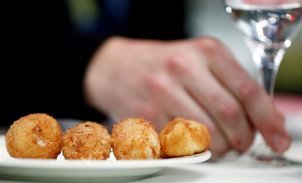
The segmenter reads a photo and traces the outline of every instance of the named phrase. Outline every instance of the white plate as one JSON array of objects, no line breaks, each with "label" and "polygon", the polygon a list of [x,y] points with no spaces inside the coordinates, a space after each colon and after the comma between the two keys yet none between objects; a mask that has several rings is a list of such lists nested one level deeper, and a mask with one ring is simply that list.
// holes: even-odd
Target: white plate
[{"label": "white plate", "polygon": [[0,179],[11,180],[34,181],[63,182],[111,182],[137,180],[156,173],[160,171],[166,167],[197,163],[203,162],[207,160],[211,157],[211,153],[208,151],[191,156],[177,158],[153,160],[115,160],[113,156],[107,160],[65,160],[61,154],[57,160],[20,159],[15,159],[10,157],[6,150],[3,135],[0,139]]}]

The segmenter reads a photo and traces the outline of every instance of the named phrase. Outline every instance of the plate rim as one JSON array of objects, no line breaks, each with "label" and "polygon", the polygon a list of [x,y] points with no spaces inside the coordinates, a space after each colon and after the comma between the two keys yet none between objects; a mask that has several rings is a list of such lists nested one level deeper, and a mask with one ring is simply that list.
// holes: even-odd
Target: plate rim
[{"label": "plate rim", "polygon": [[65,159],[61,152],[57,158],[58,159],[22,159],[12,158],[8,153],[6,149],[5,140],[3,135],[0,135],[0,180],[17,180],[39,181],[43,180],[48,181],[64,181],[83,182],[83,180],[91,182],[114,181],[126,181],[135,180],[158,173],[166,168],[199,163],[206,161],[211,158],[211,153],[209,149],[199,153],[189,156],[169,158],[142,160],[117,160],[112,156],[105,160],[69,160]]},{"label": "plate rim", "polygon": [[94,168],[101,169],[125,169],[125,168],[129,169],[146,168],[167,167],[181,165],[199,163],[206,161],[211,158],[211,152],[208,150],[191,156],[186,156],[174,158],[159,159],[141,160],[77,160],[55,159],[50,160],[44,159],[18,159],[3,157],[5,158],[0,158],[0,168],[6,167],[27,168],[36,168],[57,169],[62,168],[67,169],[65,168],[72,169],[96,169]]}]

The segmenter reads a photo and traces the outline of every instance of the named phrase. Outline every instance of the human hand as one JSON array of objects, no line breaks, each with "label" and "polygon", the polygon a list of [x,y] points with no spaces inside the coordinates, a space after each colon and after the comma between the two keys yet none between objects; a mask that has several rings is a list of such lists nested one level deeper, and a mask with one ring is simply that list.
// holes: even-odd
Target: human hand
[{"label": "human hand", "polygon": [[259,130],[273,150],[281,152],[288,148],[290,141],[284,126],[283,116],[277,111],[271,99],[262,88],[247,74],[230,53],[220,42],[212,38],[199,38],[188,40],[173,41],[169,42],[120,38],[110,38],[97,52],[87,70],[85,81],[85,87],[89,103],[97,109],[121,118],[134,117],[143,117],[153,122],[158,130],[170,119],[178,116],[202,122],[209,128],[211,136],[211,151],[217,154],[223,154],[232,148],[243,153],[252,144],[255,134],[255,129]]}]

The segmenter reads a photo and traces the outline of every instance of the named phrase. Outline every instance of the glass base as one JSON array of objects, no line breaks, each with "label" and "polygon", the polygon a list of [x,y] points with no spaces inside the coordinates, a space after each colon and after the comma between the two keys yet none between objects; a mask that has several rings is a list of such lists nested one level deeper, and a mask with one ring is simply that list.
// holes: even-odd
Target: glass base
[{"label": "glass base", "polygon": [[268,164],[272,165],[276,167],[281,167],[289,164],[289,163],[286,158],[283,157],[282,154],[274,153],[267,145],[263,144],[257,144],[252,150],[249,154],[253,159],[260,163]]}]

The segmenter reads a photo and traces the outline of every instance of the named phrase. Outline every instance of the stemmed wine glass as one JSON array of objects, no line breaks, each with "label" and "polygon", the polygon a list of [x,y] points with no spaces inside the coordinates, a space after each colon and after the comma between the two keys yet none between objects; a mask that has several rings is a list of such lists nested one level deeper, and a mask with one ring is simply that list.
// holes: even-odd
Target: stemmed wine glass
[{"label": "stemmed wine glass", "polygon": [[[273,96],[274,92],[274,87],[276,76],[278,70],[284,54],[287,48],[291,45],[291,41],[302,26],[302,0],[225,0],[225,9],[228,14],[230,14],[234,21],[236,26],[243,32],[246,43],[252,54],[253,61],[259,70],[259,78],[258,78],[269,95]],[[254,153],[253,155],[258,159],[266,160],[271,159],[276,159],[277,155],[266,148],[265,154]]]}]

